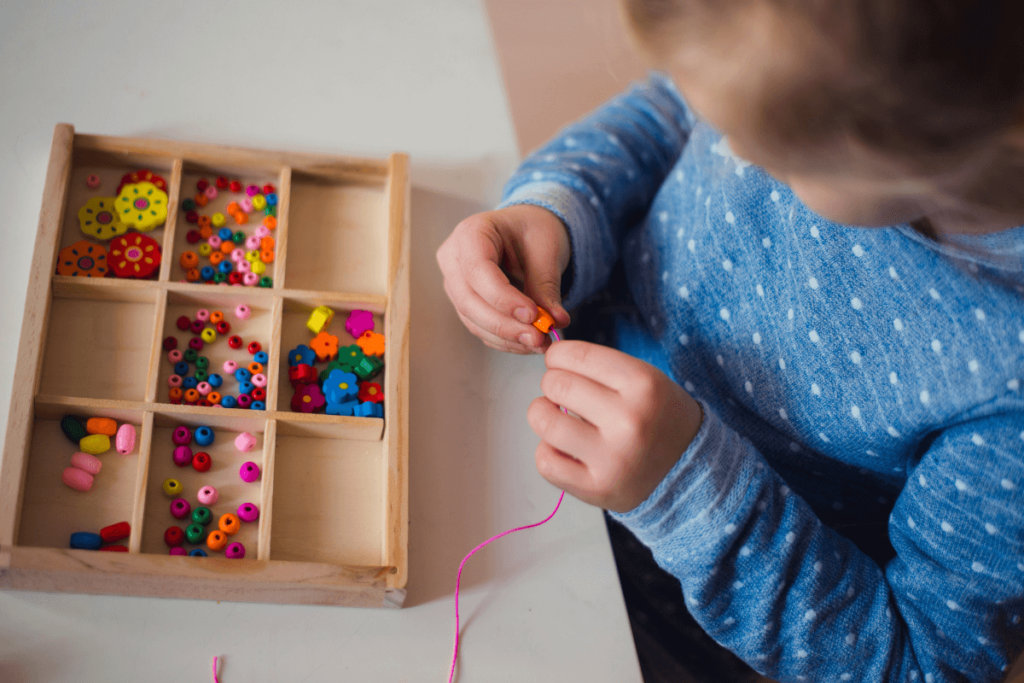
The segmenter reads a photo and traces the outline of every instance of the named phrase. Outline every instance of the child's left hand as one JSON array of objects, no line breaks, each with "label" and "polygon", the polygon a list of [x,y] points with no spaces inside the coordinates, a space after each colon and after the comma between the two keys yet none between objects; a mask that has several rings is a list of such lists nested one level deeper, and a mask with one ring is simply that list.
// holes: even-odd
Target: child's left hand
[{"label": "child's left hand", "polygon": [[[646,500],[681,457],[701,427],[703,412],[698,403],[667,375],[651,365],[614,349],[580,341],[560,341],[551,345],[545,355],[547,370],[541,381],[542,396],[534,400],[528,410],[528,422],[541,439],[535,455],[538,472],[552,484],[587,503],[618,512],[630,511]],[[576,415],[562,413],[561,405]]]}]

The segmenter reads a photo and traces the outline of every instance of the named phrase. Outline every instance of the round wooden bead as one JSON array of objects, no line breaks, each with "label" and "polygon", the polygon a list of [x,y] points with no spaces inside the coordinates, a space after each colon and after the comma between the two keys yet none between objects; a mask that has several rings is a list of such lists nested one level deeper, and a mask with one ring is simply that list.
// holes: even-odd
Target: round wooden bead
[{"label": "round wooden bead", "polygon": [[190,429],[184,425],[180,425],[172,432],[172,440],[175,445],[182,446],[186,446],[190,444],[192,440],[192,433]]},{"label": "round wooden bead", "polygon": [[199,242],[202,238],[200,232],[197,230],[189,230],[186,234],[186,241],[190,244],[195,244]]},{"label": "round wooden bead", "polygon": [[203,192],[207,198],[211,200],[216,199],[218,195],[218,191],[216,187],[212,186],[208,186]]},{"label": "round wooden bead", "polygon": [[[261,372],[258,372],[252,375],[251,381],[255,386],[261,388],[266,387],[268,383],[268,379],[266,375]],[[256,363],[255,365],[261,365]]]},{"label": "round wooden bead", "polygon": [[208,536],[206,540],[207,545],[210,549],[215,551],[223,549],[227,545],[228,537],[223,531],[217,530],[213,530]]},{"label": "round wooden bead", "polygon": [[209,368],[209,358],[202,356],[198,356],[195,360],[196,369],[205,370]]},{"label": "round wooden bead", "polygon": [[212,511],[207,507],[201,506],[194,509],[192,513],[192,522],[198,524],[205,526],[209,525],[212,520]]},{"label": "round wooden bead", "polygon": [[244,276],[251,273],[252,269],[251,263],[243,258],[243,259],[236,262],[235,270],[239,273],[243,275],[243,284],[244,282]]},{"label": "round wooden bead", "polygon": [[[189,349],[197,352],[203,349],[205,344],[203,337],[199,336],[200,337],[193,337],[189,342]],[[200,330],[199,334],[201,334],[203,330]],[[203,328],[206,329],[211,329],[209,328]]]},{"label": "round wooden bead", "polygon": [[253,355],[253,360],[258,363],[267,364],[269,360],[268,353],[262,350]]},{"label": "round wooden bead", "polygon": [[110,438],[104,434],[95,434],[87,436],[79,441],[79,447],[81,451],[94,455],[98,455],[104,453],[110,449]]},{"label": "round wooden bead", "polygon": [[223,396],[219,392],[215,391],[211,391],[205,398],[213,405],[219,405]]},{"label": "round wooden bead", "polygon": [[258,260],[258,251],[260,247],[260,238],[254,234],[246,238],[245,245],[247,252],[246,256],[247,260],[252,261],[253,259],[249,256],[252,252],[256,252],[256,257]]},{"label": "round wooden bead", "polygon": [[110,545],[99,548],[100,551],[111,552],[119,552],[126,553],[130,550],[126,546],[118,545]]},{"label": "round wooden bead", "polygon": [[257,438],[253,435],[247,432],[243,432],[238,434],[235,440],[235,447],[241,452],[248,452],[254,449],[257,443]]},{"label": "round wooden bead", "polygon": [[203,308],[197,310],[196,319],[205,322],[209,320],[210,316],[210,310]]},{"label": "round wooden bead", "polygon": [[260,278],[258,274],[254,272],[247,272],[242,275],[242,283],[244,286],[251,287],[257,286],[260,280]]},{"label": "round wooden bead", "polygon": [[168,354],[167,358],[170,363],[175,364],[180,363],[183,359],[183,351],[176,349],[172,349]]},{"label": "round wooden bead", "polygon": [[209,426],[199,426],[194,433],[194,438],[197,444],[204,447],[213,444],[215,439],[215,433]]},{"label": "round wooden bead", "polygon": [[260,260],[251,263],[250,269],[252,274],[259,276],[264,274],[266,271],[266,264],[270,261],[264,261],[262,257],[262,251],[261,253]]},{"label": "round wooden bead", "polygon": [[172,388],[168,391],[168,398],[172,404],[180,404],[183,397],[183,390],[178,387]]},{"label": "round wooden bead", "polygon": [[248,185],[246,188],[246,194],[249,198],[259,194],[260,187],[256,185]]},{"label": "round wooden bead", "polygon": [[235,310],[235,314],[238,319],[244,320],[250,317],[251,311],[250,307],[244,304],[239,304]]},{"label": "round wooden bead", "polygon": [[[200,277],[205,281],[212,279],[215,271],[210,266],[206,266],[200,269]],[[199,245],[197,250],[200,256],[208,257],[213,251],[209,244],[205,243]]]},{"label": "round wooden bead", "polygon": [[191,319],[186,316],[180,316],[176,321],[176,325],[180,330],[185,331],[189,330],[192,322]]},{"label": "round wooden bead", "polygon": [[235,268],[241,272],[246,272],[240,270],[241,264],[244,260],[245,252],[242,248],[236,248],[231,251],[230,257],[232,262],[236,264]]},{"label": "round wooden bead", "polygon": [[219,498],[219,494],[216,488],[212,486],[204,486],[198,491],[197,498],[201,504],[208,506],[215,504]]},{"label": "round wooden bead", "polygon": [[118,430],[115,439],[115,447],[118,453],[122,455],[128,455],[134,451],[136,443],[136,431],[133,425],[125,423]]},{"label": "round wooden bead", "polygon": [[130,535],[131,528],[129,523],[124,521],[102,528],[99,533],[104,543],[113,543],[128,538]]},{"label": "round wooden bead", "polygon": [[86,179],[86,183],[87,187],[94,189],[98,188],[100,186],[101,182],[99,175],[95,174],[89,174]]},{"label": "round wooden bead", "polygon": [[166,351],[170,351],[175,349],[178,345],[178,341],[176,337],[172,336],[167,336],[163,341],[162,347]]},{"label": "round wooden bead", "polygon": [[167,545],[171,547],[181,546],[185,539],[184,531],[179,526],[171,526],[166,529],[164,536],[164,540]]},{"label": "round wooden bead", "polygon": [[73,549],[94,550],[98,550],[102,545],[102,538],[97,534],[89,532],[76,532],[70,535],[69,543],[69,547]]},{"label": "round wooden bead", "polygon": [[199,334],[206,324],[202,321],[195,320],[190,323],[189,329],[195,334]]},{"label": "round wooden bead", "polygon": [[256,194],[252,199],[252,207],[256,210],[260,211],[264,209],[267,205],[266,198],[262,195]]},{"label": "round wooden bead", "polygon": [[[196,388],[200,395],[206,397],[212,390],[212,386],[206,381],[201,381]],[[199,370],[197,373],[205,371]]]},{"label": "round wooden bead", "polygon": [[178,387],[182,387],[183,378],[179,375],[173,374],[168,377],[168,386],[172,388]]},{"label": "round wooden bead", "polygon": [[235,349],[241,348],[243,342],[242,338],[236,335],[234,335],[228,338],[228,344],[230,348]]},{"label": "round wooden bead", "polygon": [[262,225],[258,226],[254,234],[262,240],[262,239],[271,235],[270,229],[266,225]]},{"label": "round wooden bead", "polygon": [[184,399],[187,403],[191,403],[193,404],[199,401],[201,397],[197,390],[194,388],[190,388],[185,391],[184,395]]},{"label": "round wooden bead", "polygon": [[188,557],[208,557],[208,555],[203,549],[199,548],[195,548],[188,552]]},{"label": "round wooden bead", "polygon": [[237,514],[241,521],[248,523],[257,521],[259,517],[259,510],[257,506],[251,503],[244,503],[237,509]]},{"label": "round wooden bead", "polygon": [[174,463],[179,467],[185,467],[191,463],[193,456],[192,450],[189,446],[183,445],[175,448],[172,454]]},{"label": "round wooden bead", "polygon": [[192,511],[191,505],[185,498],[175,498],[170,505],[170,513],[177,519],[181,519],[187,517]]},{"label": "round wooden bead", "polygon": [[62,471],[62,481],[68,486],[76,490],[83,492],[88,492],[91,488],[93,484],[93,476],[90,474],[76,467],[68,467]]},{"label": "round wooden bead", "polygon": [[229,333],[231,328],[229,322],[222,320],[216,323],[216,330],[220,335],[224,335]]},{"label": "round wooden bead", "polygon": [[256,386],[250,394],[254,402],[259,401],[265,401],[267,394],[266,390],[262,387]]},{"label": "round wooden bead", "polygon": [[245,549],[242,543],[237,542],[233,542],[226,547],[225,552],[225,557],[229,559],[241,559],[245,557]]},{"label": "round wooden bead", "polygon": [[187,554],[186,550],[180,546],[170,547],[169,555],[174,556],[186,556]]},{"label": "round wooden bead", "polygon": [[263,372],[264,368],[262,364],[253,360],[246,368],[250,374],[250,380],[252,376]]},{"label": "round wooden bead", "polygon": [[228,179],[224,176],[220,176],[216,178],[215,183],[217,188],[223,190],[228,189],[229,185]]},{"label": "round wooden bead", "polygon": [[248,345],[247,349],[250,354],[254,354],[259,353],[262,349],[261,344],[257,341],[253,341]]},{"label": "round wooden bead", "polygon": [[228,513],[221,516],[218,526],[220,530],[229,535],[234,535],[240,530],[240,519],[234,514]]},{"label": "round wooden bead", "polygon": [[206,533],[206,529],[201,525],[193,523],[186,527],[185,532],[186,538],[189,543],[195,544],[202,543],[205,539]]},{"label": "round wooden bead", "polygon": [[251,396],[247,394],[241,393],[237,398],[237,404],[239,408],[246,409],[250,407],[253,400]]},{"label": "round wooden bead", "polygon": [[102,434],[111,437],[115,436],[117,429],[117,424],[115,420],[108,418],[94,417],[87,420],[86,427],[86,431],[90,434]]},{"label": "round wooden bead", "polygon": [[237,404],[237,400],[234,396],[228,395],[223,395],[221,402],[221,406],[225,408],[234,408]]},{"label": "round wooden bead", "polygon": [[168,478],[163,483],[162,488],[164,495],[173,498],[179,497],[183,490],[183,486],[180,481],[172,478]]},{"label": "round wooden bead", "polygon": [[201,339],[206,343],[212,343],[216,341],[217,336],[216,329],[208,327],[203,329],[201,333]]},{"label": "round wooden bead", "polygon": [[69,440],[76,445],[89,434],[80,419],[72,415],[66,415],[61,419],[60,426],[62,431]]},{"label": "round wooden bead", "polygon": [[235,379],[240,382],[248,382],[251,378],[251,373],[248,369],[244,368],[237,368],[234,374]]},{"label": "round wooden bead", "polygon": [[212,466],[212,458],[208,453],[201,451],[194,454],[192,460],[192,468],[199,472],[208,472]]},{"label": "round wooden bead", "polygon": [[79,469],[91,475],[98,475],[102,468],[102,462],[94,456],[83,452],[77,452],[71,456],[70,463],[72,467]]},{"label": "round wooden bead", "polygon": [[260,469],[255,463],[250,461],[243,464],[240,469],[239,474],[242,480],[248,483],[252,483],[259,479],[260,473]]},{"label": "round wooden bead", "polygon": [[228,283],[231,285],[240,285],[242,282],[242,274],[237,272],[231,272],[228,277]]},{"label": "round wooden bead", "polygon": [[218,374],[210,374],[207,380],[215,389],[221,387],[223,382],[223,378]]},{"label": "round wooden bead", "polygon": [[223,370],[226,374],[234,376],[238,369],[238,366],[236,362],[232,360],[226,360],[222,366]]}]

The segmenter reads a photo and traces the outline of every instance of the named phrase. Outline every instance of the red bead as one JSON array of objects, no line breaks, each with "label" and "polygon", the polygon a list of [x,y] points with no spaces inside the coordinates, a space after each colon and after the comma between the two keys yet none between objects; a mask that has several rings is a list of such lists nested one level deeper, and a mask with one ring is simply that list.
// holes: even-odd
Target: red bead
[{"label": "red bead", "polygon": [[204,398],[203,397],[196,405],[203,407],[210,407],[213,405],[208,399]]},{"label": "red bead", "polygon": [[222,320],[216,324],[215,329],[219,335],[224,335],[229,333],[231,328],[229,322]]},{"label": "red bead", "polygon": [[130,524],[125,521],[102,528],[99,533],[104,543],[112,543],[130,537]]},{"label": "red bead", "polygon": [[204,341],[199,337],[193,337],[189,342],[189,348],[198,351],[202,350],[204,346]]},{"label": "red bead", "polygon": [[242,189],[242,184],[237,180],[232,180],[229,185],[231,192],[240,192]]},{"label": "red bead", "polygon": [[165,531],[164,538],[166,544],[171,547],[181,546],[183,544],[185,537],[184,531],[180,527],[172,526]]},{"label": "red bead", "polygon": [[190,329],[192,323],[191,319],[186,316],[180,316],[176,322],[177,327],[181,330],[186,331]]},{"label": "red bead", "polygon": [[171,397],[169,399],[169,403],[175,405],[181,405],[182,401],[181,398],[177,398]]},{"label": "red bead", "polygon": [[167,336],[163,341],[162,347],[166,351],[170,351],[177,348],[178,342],[177,338],[172,336]]},{"label": "red bead", "polygon": [[198,472],[206,472],[212,467],[212,460],[208,453],[204,452],[196,452],[192,459],[192,467]]},{"label": "red bead", "polygon": [[194,210],[186,211],[185,217],[187,222],[191,224],[198,224],[198,212]]},{"label": "red bead", "polygon": [[262,350],[261,344],[257,340],[249,343],[247,349],[249,353],[254,355]]},{"label": "red bead", "polygon": [[204,178],[197,181],[196,187],[199,192],[205,191],[209,185],[209,181]]},{"label": "red bead", "polygon": [[195,320],[190,323],[190,327],[191,331],[195,334],[200,334],[205,326],[205,321]]},{"label": "red bead", "polygon": [[318,375],[313,367],[307,364],[302,364],[289,367],[289,379],[293,386],[304,384],[311,384],[317,382]]},{"label": "red bead", "polygon": [[100,551],[113,552],[118,552],[127,553],[129,549],[125,546],[119,545],[112,545],[99,548]]},{"label": "red bead", "polygon": [[228,338],[228,344],[230,348],[235,349],[241,348],[243,341],[241,337],[237,335],[234,335]]},{"label": "red bead", "polygon": [[219,189],[227,189],[229,186],[228,179],[223,176],[219,176],[216,180],[216,187]]},{"label": "red bead", "polygon": [[275,189],[273,185],[268,183],[263,186],[262,191],[264,195],[275,193]]},{"label": "red bead", "polygon": [[266,390],[262,387],[255,387],[251,393],[253,400],[258,401],[264,401],[266,398]]},{"label": "red bead", "polygon": [[189,230],[186,234],[186,238],[187,242],[191,244],[195,244],[199,242],[202,238],[198,230]]},{"label": "red bead", "polygon": [[233,271],[228,276],[228,280],[229,284],[234,285],[242,283],[242,274],[236,271]]}]

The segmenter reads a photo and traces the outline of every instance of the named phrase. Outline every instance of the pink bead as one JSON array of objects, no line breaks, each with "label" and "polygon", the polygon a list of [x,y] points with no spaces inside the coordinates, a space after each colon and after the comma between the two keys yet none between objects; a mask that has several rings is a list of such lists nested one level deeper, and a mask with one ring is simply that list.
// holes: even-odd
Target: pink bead
[{"label": "pink bead", "polygon": [[219,249],[222,243],[221,238],[217,235],[212,235],[207,241],[210,247],[215,250]]},{"label": "pink bead", "polygon": [[192,509],[190,503],[186,500],[182,498],[178,498],[173,500],[170,506],[170,513],[177,519],[182,519],[189,515]]},{"label": "pink bead", "polygon": [[94,189],[99,187],[101,183],[100,177],[96,174],[89,174],[86,179],[87,187]]},{"label": "pink bead", "polygon": [[230,258],[234,263],[238,264],[241,262],[245,262],[245,250],[239,247],[232,250],[230,254]]},{"label": "pink bead", "polygon": [[88,492],[91,488],[93,484],[93,476],[87,472],[75,467],[67,467],[62,474],[62,481],[68,486],[82,492]]},{"label": "pink bead", "polygon": [[136,444],[136,431],[133,425],[125,423],[118,430],[115,437],[115,447],[118,452],[123,455],[127,455],[133,452]]},{"label": "pink bead", "polygon": [[259,187],[256,185],[250,185],[246,187],[246,192],[247,196],[251,198],[259,193]]},{"label": "pink bead", "polygon": [[169,351],[167,356],[168,360],[171,364],[176,364],[182,361],[183,357],[183,352],[178,349],[174,349]]},{"label": "pink bead", "polygon": [[245,549],[242,543],[234,542],[225,547],[225,557],[228,559],[243,559],[245,556]]},{"label": "pink bead", "polygon": [[242,432],[235,438],[235,447],[241,452],[248,452],[253,450],[257,443],[257,438],[253,435],[247,432]]},{"label": "pink bead", "polygon": [[186,446],[190,444],[192,439],[192,433],[190,429],[184,425],[180,425],[172,432],[172,440],[175,445],[180,446]]},{"label": "pink bead", "polygon": [[71,463],[72,467],[77,468],[91,475],[99,474],[102,467],[102,462],[94,456],[83,452],[77,452],[71,456]]},{"label": "pink bead", "polygon": [[245,244],[246,249],[251,251],[254,250],[260,250],[261,242],[260,238],[255,235],[251,235],[246,239]]},{"label": "pink bead", "polygon": [[251,311],[250,307],[244,304],[240,304],[240,305],[236,307],[235,312],[236,318],[243,320],[247,319],[251,316]]},{"label": "pink bead", "polygon": [[243,198],[238,203],[241,210],[247,213],[251,213],[253,209],[252,200],[249,198]]},{"label": "pink bead", "polygon": [[[258,274],[251,272],[246,272],[243,276],[243,284],[246,286],[254,286],[259,283],[260,278]],[[249,267],[248,262],[244,262],[247,267]]]},{"label": "pink bead", "polygon": [[240,469],[239,474],[242,480],[248,483],[252,483],[259,479],[260,473],[260,468],[255,463],[250,461],[243,464]]},{"label": "pink bead", "polygon": [[243,259],[236,262],[236,266],[235,267],[236,271],[243,274],[251,272],[251,263],[243,258]]},{"label": "pink bead", "polygon": [[218,191],[215,185],[209,185],[204,191],[204,193],[208,199],[212,200],[217,198],[218,194]]},{"label": "pink bead", "polygon": [[187,556],[187,550],[180,546],[170,548],[169,555],[174,556]]},{"label": "pink bead", "polygon": [[237,509],[237,514],[241,521],[249,523],[257,521],[259,517],[259,509],[255,504],[249,503],[244,503]]},{"label": "pink bead", "polygon": [[209,383],[204,381],[199,383],[196,388],[200,395],[205,396],[212,391],[212,387]]},{"label": "pink bead", "polygon": [[196,314],[196,319],[205,322],[209,320],[210,315],[210,311],[207,309],[199,309]]},{"label": "pink bead", "polygon": [[262,239],[271,235],[271,231],[265,226],[261,224],[262,225],[258,226],[254,234],[258,238]]},{"label": "pink bead", "polygon": [[232,360],[226,360],[222,366],[225,373],[232,375],[238,370],[238,366],[236,362]]},{"label": "pink bead", "polygon": [[266,387],[268,383],[268,379],[266,375],[262,373],[257,373],[251,377],[251,381],[254,386],[259,387]]},{"label": "pink bead", "polygon": [[213,505],[219,500],[219,493],[216,488],[209,486],[205,486],[200,489],[197,495],[198,500],[202,505],[207,506]]},{"label": "pink bead", "polygon": [[172,388],[182,387],[183,378],[180,375],[173,374],[168,377],[168,386]]},{"label": "pink bead", "polygon": [[239,408],[243,409],[247,409],[251,406],[253,399],[249,394],[240,394],[237,398],[237,404]]},{"label": "pink bead", "polygon": [[352,310],[346,320],[345,327],[346,331],[354,338],[358,338],[366,331],[372,331],[374,328],[374,322],[371,312],[363,310]]},{"label": "pink bead", "polygon": [[191,463],[193,455],[192,449],[186,445],[182,445],[175,448],[172,455],[174,463],[179,467],[183,467],[187,466]]}]

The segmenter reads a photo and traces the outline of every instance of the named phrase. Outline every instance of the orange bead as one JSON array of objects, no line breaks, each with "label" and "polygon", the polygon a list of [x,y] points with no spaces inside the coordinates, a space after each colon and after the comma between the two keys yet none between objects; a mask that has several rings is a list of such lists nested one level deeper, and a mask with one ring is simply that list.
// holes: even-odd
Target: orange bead
[{"label": "orange bead", "polygon": [[187,271],[196,267],[199,263],[199,256],[194,252],[190,251],[186,251],[180,255],[179,262],[182,269]]},{"label": "orange bead", "polygon": [[237,211],[232,215],[237,224],[242,225],[248,223],[250,217],[245,212],[241,211]]},{"label": "orange bead", "polygon": [[238,203],[233,201],[229,203],[226,210],[229,215],[232,215],[240,210]]},{"label": "orange bead", "polygon": [[228,535],[234,535],[240,530],[240,521],[236,514],[229,513],[222,516],[219,521],[219,530]]},{"label": "orange bead", "polygon": [[549,333],[555,322],[552,316],[544,309],[538,306],[538,319],[532,325],[545,334]]},{"label": "orange bead", "polygon": [[108,436],[115,436],[117,429],[117,424],[115,420],[108,418],[94,417],[87,420],[86,431],[90,434],[102,434]]},{"label": "orange bead", "polygon": [[200,271],[196,268],[191,268],[186,273],[186,280],[189,282],[195,282],[201,279]]},{"label": "orange bead", "polygon": [[203,192],[199,192],[193,197],[195,204],[199,207],[205,207],[209,200]]},{"label": "orange bead", "polygon": [[264,365],[258,362],[252,361],[247,367],[250,373],[254,375],[259,374],[264,372]]},{"label": "orange bead", "polygon": [[[211,217],[204,215],[200,215],[198,219],[198,225],[201,231],[203,227],[212,229]],[[203,238],[208,239],[208,235]]]},{"label": "orange bead", "polygon": [[218,392],[212,391],[207,394],[206,398],[211,404],[215,405],[219,405],[222,399],[222,395]]},{"label": "orange bead", "polygon": [[229,240],[226,240],[221,243],[220,249],[222,253],[226,255],[231,253],[235,247],[235,243]]},{"label": "orange bead", "polygon": [[207,538],[207,546],[212,550],[217,551],[222,549],[226,546],[228,538],[224,531],[216,530],[210,533]]},{"label": "orange bead", "polygon": [[210,263],[214,266],[218,265],[227,257],[224,253],[220,251],[213,251],[209,256]]},{"label": "orange bead", "polygon": [[187,402],[194,403],[200,400],[201,396],[197,389],[192,388],[185,390],[183,398]]},{"label": "orange bead", "polygon": [[275,242],[274,238],[270,237],[265,237],[261,239],[260,246],[260,250],[273,250],[275,247]]},{"label": "orange bead", "polygon": [[180,387],[176,387],[169,390],[169,400],[178,400],[180,401],[183,397],[183,391]]},{"label": "orange bead", "polygon": [[224,315],[222,311],[218,310],[215,310],[210,313],[209,322],[215,325],[223,321],[224,319]]},{"label": "orange bead", "polygon": [[202,238],[207,240],[213,235],[212,226],[207,225],[202,227],[201,227],[199,231]]},{"label": "orange bead", "polygon": [[274,251],[270,250],[262,250],[260,253],[260,261],[265,264],[273,263],[275,256]]},{"label": "orange bead", "polygon": [[263,219],[263,224],[268,230],[272,230],[276,229],[277,225],[277,217],[268,215]]}]

